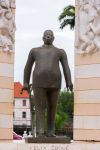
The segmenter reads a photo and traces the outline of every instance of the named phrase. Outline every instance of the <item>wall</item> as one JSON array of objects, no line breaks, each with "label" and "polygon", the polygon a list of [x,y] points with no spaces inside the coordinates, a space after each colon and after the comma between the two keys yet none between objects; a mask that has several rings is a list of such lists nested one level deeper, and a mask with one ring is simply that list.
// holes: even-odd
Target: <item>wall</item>
[{"label": "wall", "polygon": [[13,0],[1,0],[0,3],[0,142],[2,142],[4,140],[12,140],[13,138],[13,109],[14,91],[14,53],[14,46],[15,28],[15,21],[14,17],[15,11],[15,1]]},{"label": "wall", "polygon": [[99,8],[100,1],[98,0],[93,0],[95,1],[89,0],[90,1],[77,0],[76,3],[76,31],[75,52],[75,93],[74,114],[74,140],[79,140],[92,141],[90,140],[96,141],[100,141],[100,48],[98,44],[98,39],[100,44],[100,27],[98,31],[98,27],[100,23],[100,12],[98,11],[100,7]]},{"label": "wall", "polygon": [[[30,121],[30,108],[29,99],[25,99],[26,101],[26,106],[23,106],[23,99],[21,98],[15,98],[15,102],[14,113],[14,125],[21,125],[25,124],[29,126],[31,124]],[[26,118],[22,118],[22,112],[26,112]]]}]

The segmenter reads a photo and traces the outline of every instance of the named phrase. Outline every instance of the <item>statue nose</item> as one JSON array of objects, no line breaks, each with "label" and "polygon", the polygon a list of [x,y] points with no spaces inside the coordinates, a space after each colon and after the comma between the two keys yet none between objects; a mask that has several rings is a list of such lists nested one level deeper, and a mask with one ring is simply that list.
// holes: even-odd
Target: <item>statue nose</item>
[{"label": "statue nose", "polygon": [[51,36],[47,36],[47,39],[51,38],[49,37]]}]

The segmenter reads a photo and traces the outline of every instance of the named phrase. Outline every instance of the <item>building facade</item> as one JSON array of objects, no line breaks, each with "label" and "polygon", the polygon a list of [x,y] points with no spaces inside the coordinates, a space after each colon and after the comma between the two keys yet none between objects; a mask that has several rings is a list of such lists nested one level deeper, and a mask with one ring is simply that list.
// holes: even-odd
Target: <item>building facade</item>
[{"label": "building facade", "polygon": [[20,94],[20,92],[22,88],[22,86],[20,82],[15,82],[14,85],[14,106],[13,119],[14,127],[23,127],[23,126],[27,128],[29,128],[31,124],[30,115],[30,105],[29,96],[27,92],[25,91],[24,90],[22,94]]}]

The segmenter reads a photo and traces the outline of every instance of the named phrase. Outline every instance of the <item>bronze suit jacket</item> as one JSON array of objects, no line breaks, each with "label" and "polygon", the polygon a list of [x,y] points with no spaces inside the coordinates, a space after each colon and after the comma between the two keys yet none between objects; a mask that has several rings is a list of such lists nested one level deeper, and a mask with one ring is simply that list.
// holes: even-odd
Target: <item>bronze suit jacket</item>
[{"label": "bronze suit jacket", "polygon": [[35,66],[32,77],[33,78],[32,83],[33,88],[52,88],[61,88],[61,74],[59,65],[59,61],[62,65],[62,66],[65,78],[66,84],[67,87],[71,82],[71,76],[69,67],[67,59],[67,56],[64,50],[57,48],[52,45],[51,46],[47,46],[43,45],[42,47],[34,48],[30,51],[26,65],[24,71],[24,85],[25,83],[29,84],[31,72],[33,64],[35,63]]}]

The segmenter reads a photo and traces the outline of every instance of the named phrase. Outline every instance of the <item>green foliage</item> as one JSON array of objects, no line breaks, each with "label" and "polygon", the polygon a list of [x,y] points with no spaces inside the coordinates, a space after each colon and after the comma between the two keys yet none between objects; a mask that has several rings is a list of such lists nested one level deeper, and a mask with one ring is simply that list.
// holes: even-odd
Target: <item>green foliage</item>
[{"label": "green foliage", "polygon": [[58,105],[57,112],[62,112],[67,113],[71,118],[73,115],[73,111],[74,97],[74,93],[73,92],[71,93],[67,92],[64,90],[65,91],[61,91],[59,96]]},{"label": "green foliage", "polygon": [[66,114],[62,112],[62,113],[59,114],[58,112],[56,115],[55,122],[55,126],[56,130],[63,129],[65,127],[66,123],[69,118],[70,117]]},{"label": "green foliage", "polygon": [[60,23],[61,21],[60,27],[62,30],[65,26],[69,25],[71,29],[74,29],[75,23],[75,7],[71,5],[67,6],[63,9],[63,11],[60,15],[58,19],[59,19]]},{"label": "green foliage", "polygon": [[61,91],[59,97],[57,111],[55,123],[55,128],[58,129],[63,129],[66,125],[67,122],[72,118],[73,118],[73,112],[74,98],[74,93],[71,93],[67,92],[64,90],[65,91]]}]

